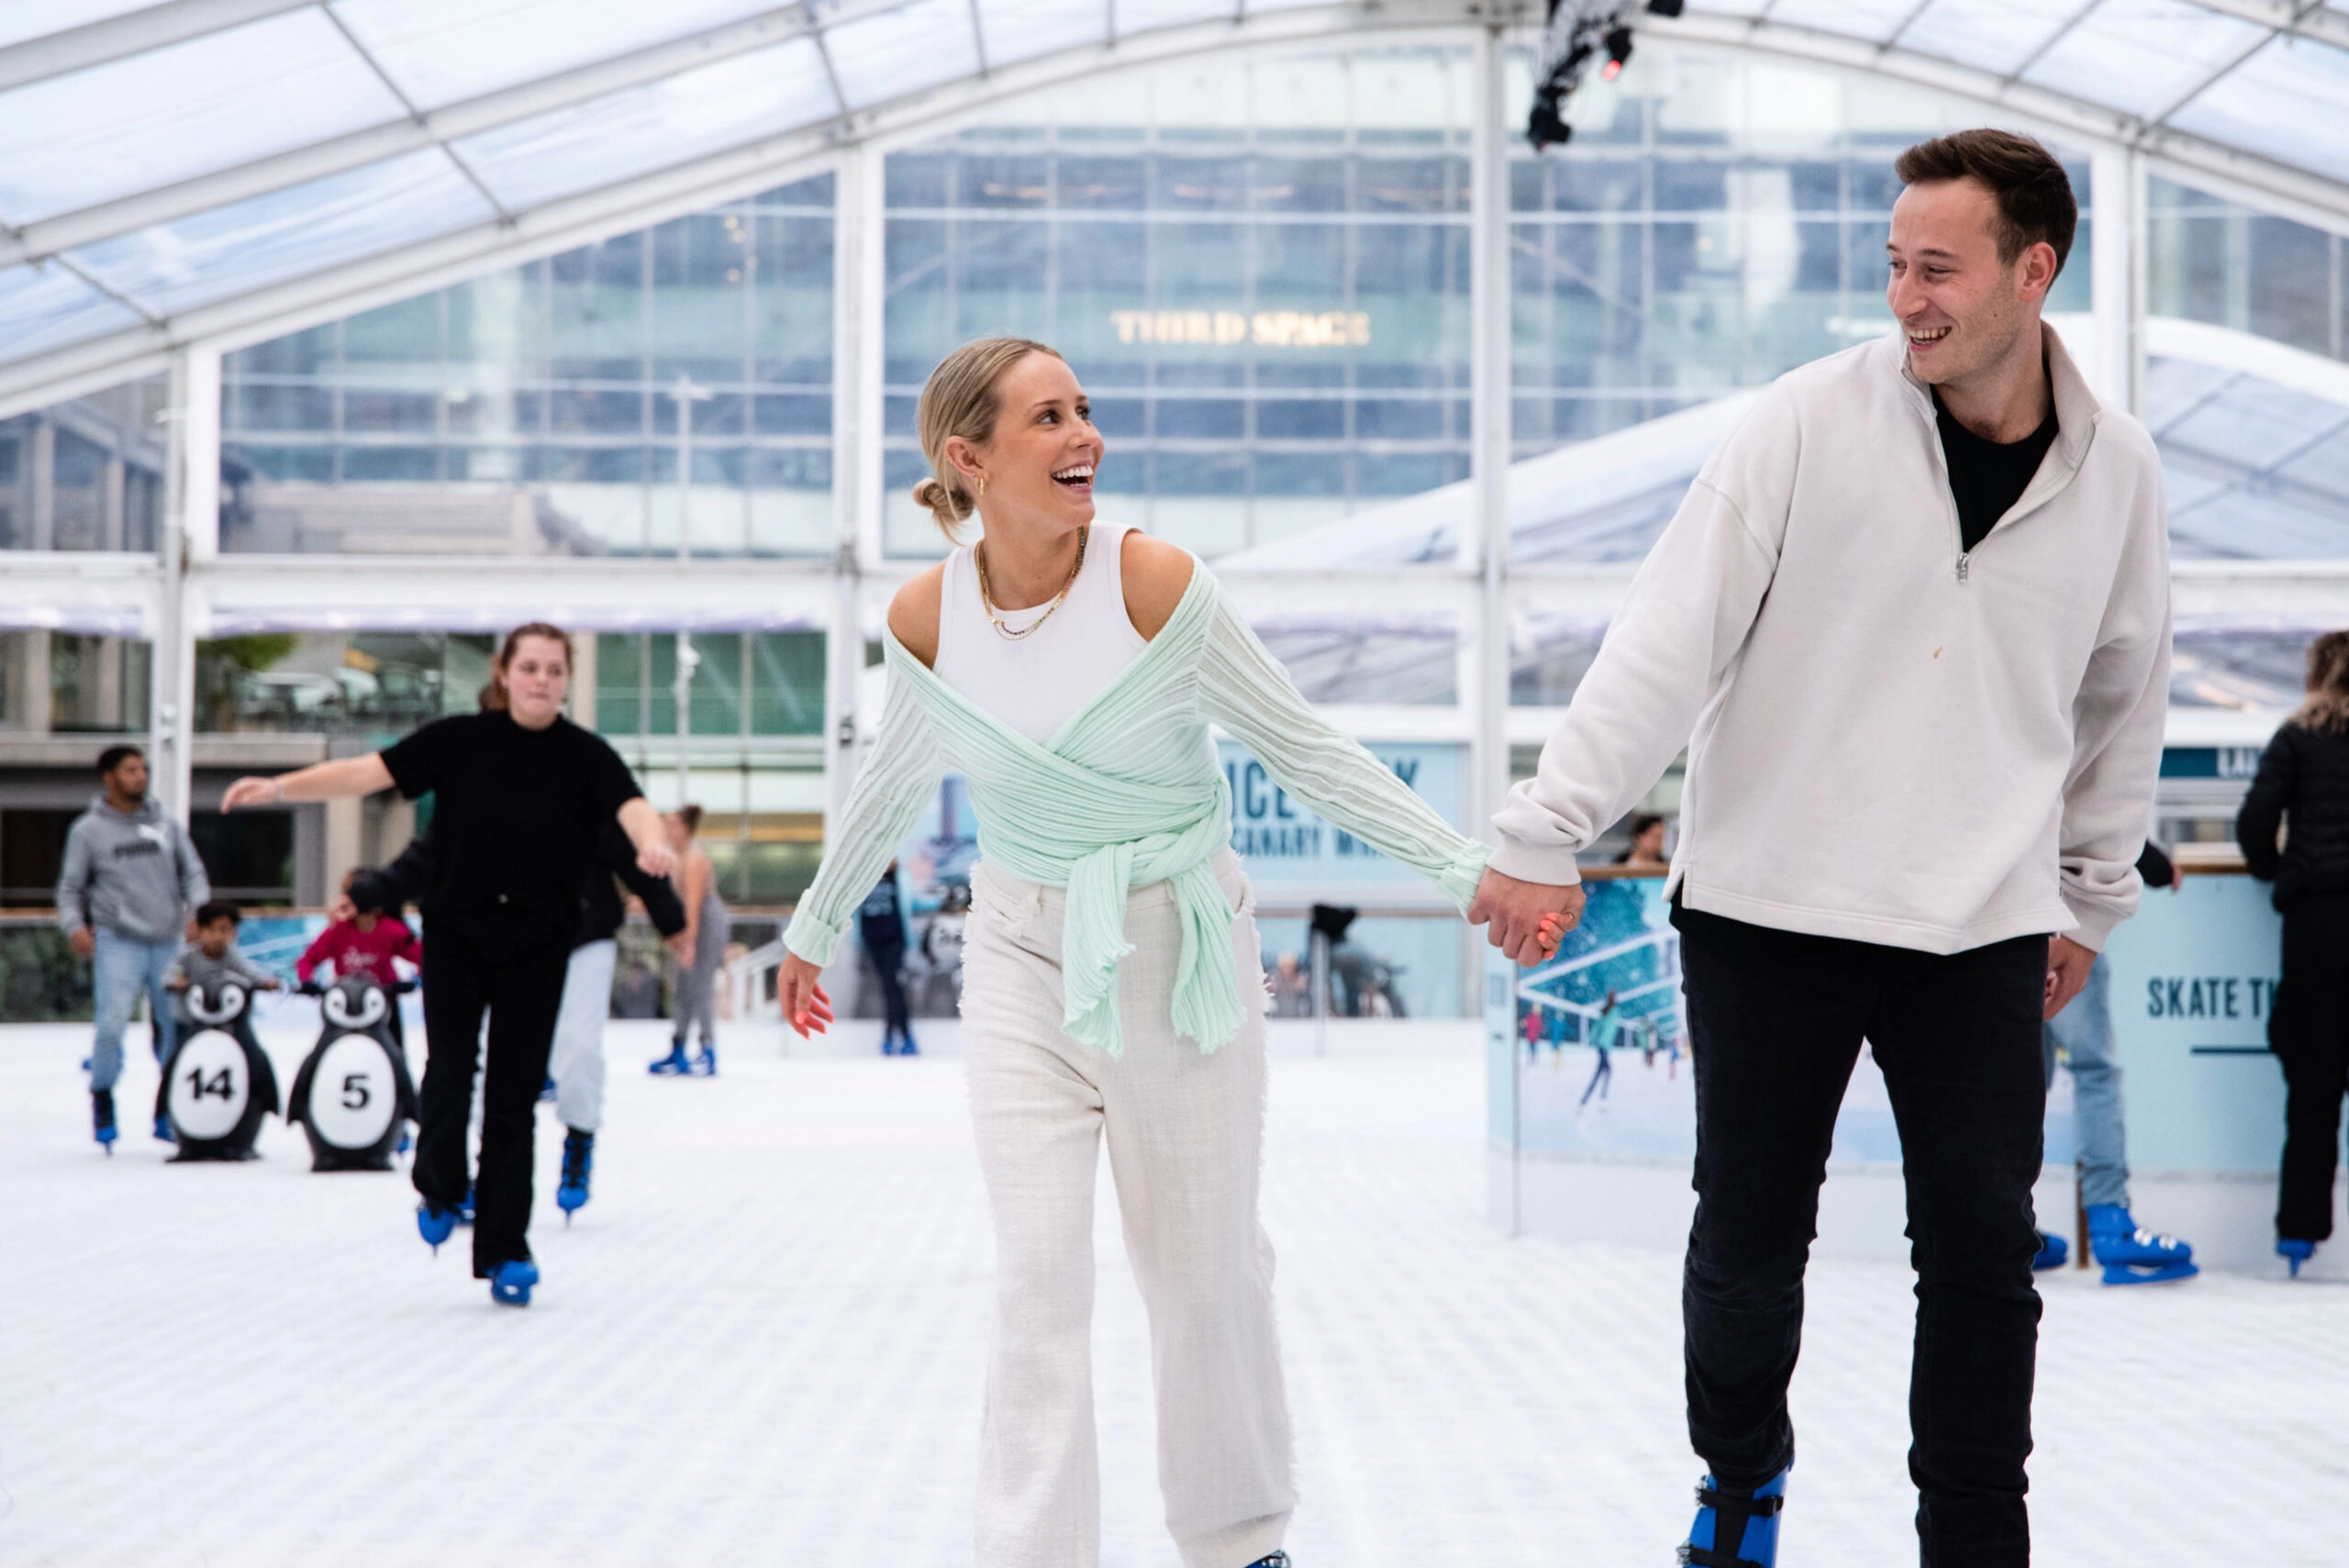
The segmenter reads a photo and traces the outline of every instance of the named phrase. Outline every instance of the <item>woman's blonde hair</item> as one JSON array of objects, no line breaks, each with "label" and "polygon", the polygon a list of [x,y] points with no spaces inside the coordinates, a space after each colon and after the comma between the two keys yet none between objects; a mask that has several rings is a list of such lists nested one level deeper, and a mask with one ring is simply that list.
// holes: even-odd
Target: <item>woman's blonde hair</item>
[{"label": "woman's blonde hair", "polygon": [[921,394],[917,416],[919,442],[934,474],[914,485],[913,500],[930,511],[949,540],[958,539],[958,528],[976,511],[977,499],[945,453],[946,441],[956,437],[978,446],[991,439],[1001,409],[997,385],[1003,374],[1031,353],[1063,358],[1049,345],[1023,338],[997,337],[972,340],[951,352],[931,373]]},{"label": "woman's blonde hair", "polygon": [[2307,654],[2307,696],[2289,721],[2310,730],[2336,731],[2349,728],[2349,630],[2336,630],[2321,635],[2312,641]]}]

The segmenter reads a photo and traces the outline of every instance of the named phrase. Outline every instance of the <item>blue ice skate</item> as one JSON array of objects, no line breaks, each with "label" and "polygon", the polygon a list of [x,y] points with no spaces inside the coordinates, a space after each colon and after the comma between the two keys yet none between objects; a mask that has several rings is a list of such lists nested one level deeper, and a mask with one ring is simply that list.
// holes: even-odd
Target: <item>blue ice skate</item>
[{"label": "blue ice skate", "polygon": [[715,1076],[717,1070],[714,1044],[705,1043],[699,1054],[694,1058],[688,1071],[692,1075]]},{"label": "blue ice skate", "polygon": [[2115,1285],[2158,1283],[2192,1277],[2199,1273],[2188,1243],[2138,1227],[2125,1205],[2095,1205],[2087,1207],[2092,1255],[2103,1267],[2103,1284]]},{"label": "blue ice skate", "polygon": [[92,1096],[94,1137],[110,1158],[118,1135],[111,1090],[93,1090]]},{"label": "blue ice skate", "polygon": [[173,1128],[168,1115],[160,1114],[155,1117],[153,1129],[153,1138],[158,1140],[176,1144],[177,1139]]},{"label": "blue ice skate", "polygon": [[2041,1247],[2032,1262],[2034,1273],[2062,1268],[2068,1262],[2068,1246],[2063,1236],[2049,1232],[2039,1232]]},{"label": "blue ice skate", "polygon": [[439,1246],[448,1241],[457,1225],[455,1210],[437,1207],[427,1202],[419,1205],[417,1210],[417,1223],[419,1236],[430,1245],[436,1257]]},{"label": "blue ice skate", "polygon": [[563,1151],[562,1173],[556,1193],[556,1201],[568,1226],[573,1212],[589,1202],[595,1133],[572,1129],[568,1130]]},{"label": "blue ice skate", "polygon": [[1248,1568],[1292,1568],[1291,1560],[1284,1550],[1275,1551],[1248,1565]]},{"label": "blue ice skate", "polygon": [[540,1273],[534,1262],[525,1260],[516,1260],[498,1264],[489,1275],[492,1298],[497,1304],[517,1307],[529,1307],[532,1290],[540,1281]]},{"label": "blue ice skate", "polygon": [[693,1069],[682,1041],[674,1043],[671,1053],[649,1064],[648,1072],[653,1075],[673,1076],[687,1075]]},{"label": "blue ice skate", "polygon": [[1720,1487],[1709,1474],[1696,1492],[1700,1507],[1687,1541],[1679,1548],[1678,1562],[1688,1568],[1776,1568],[1779,1515],[1789,1473],[1784,1470],[1751,1493]]},{"label": "blue ice skate", "polygon": [[[920,1053],[909,1029],[904,1032],[899,1040],[896,1054],[903,1056],[912,1056]],[[1285,1556],[1281,1561],[1286,1563]]]},{"label": "blue ice skate", "polygon": [[2308,1240],[2279,1238],[2276,1244],[2277,1254],[2288,1260],[2291,1275],[2296,1278],[2302,1265],[2312,1258],[2317,1243]]},{"label": "blue ice skate", "polygon": [[475,1212],[475,1189],[469,1185],[463,1195],[454,1207],[453,1211],[456,1225],[470,1227],[474,1223]]}]

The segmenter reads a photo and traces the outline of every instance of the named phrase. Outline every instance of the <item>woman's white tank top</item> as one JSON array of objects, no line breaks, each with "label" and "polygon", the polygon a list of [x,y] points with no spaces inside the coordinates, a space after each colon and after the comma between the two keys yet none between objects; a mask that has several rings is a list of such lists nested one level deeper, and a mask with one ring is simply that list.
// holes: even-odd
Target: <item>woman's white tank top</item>
[{"label": "woman's white tank top", "polygon": [[[1044,744],[1109,684],[1147,645],[1128,615],[1122,592],[1121,550],[1127,526],[1097,521],[1090,526],[1084,564],[1066,598],[1037,631],[1016,641],[1003,638],[990,622],[981,596],[974,546],[960,547],[948,560],[943,583],[935,673],[964,697],[1038,744]],[[997,613],[1014,630],[1037,623],[1044,606]]]}]

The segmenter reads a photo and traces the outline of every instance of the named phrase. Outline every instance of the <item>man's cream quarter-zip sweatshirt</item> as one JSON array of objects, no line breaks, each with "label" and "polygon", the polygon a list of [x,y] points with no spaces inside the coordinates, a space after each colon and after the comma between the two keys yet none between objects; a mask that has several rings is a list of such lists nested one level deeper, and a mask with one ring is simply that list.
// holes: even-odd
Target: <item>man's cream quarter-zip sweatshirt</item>
[{"label": "man's cream quarter-zip sweatshirt", "polygon": [[1964,550],[1930,393],[1909,373],[1898,333],[1782,376],[1711,459],[1640,571],[1535,777],[1518,785],[1497,817],[1493,869],[1552,885],[1575,881],[1575,855],[1643,795],[1685,745],[1689,758],[1673,882],[1687,906],[1767,927],[1947,954],[2030,932],[2065,932],[2094,949],[2134,909],[2166,711],[2170,647],[2169,578],[2161,464],[2140,422],[2098,404],[2052,328],[2043,328],[2060,433],[2028,489],[1971,552]]}]

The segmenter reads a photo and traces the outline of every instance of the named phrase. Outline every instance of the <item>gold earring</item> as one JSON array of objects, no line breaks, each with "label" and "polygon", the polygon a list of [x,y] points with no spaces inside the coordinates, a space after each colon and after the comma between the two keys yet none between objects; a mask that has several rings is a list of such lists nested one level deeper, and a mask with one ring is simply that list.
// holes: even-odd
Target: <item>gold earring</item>
[{"label": "gold earring", "polygon": [[984,473],[979,476],[977,496],[983,500],[986,490],[986,479]]}]

